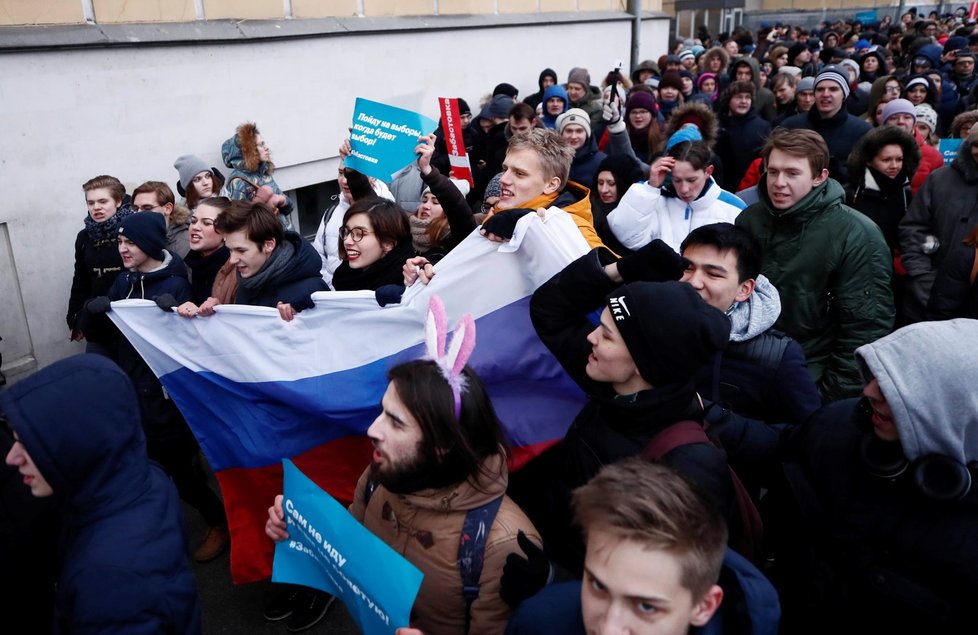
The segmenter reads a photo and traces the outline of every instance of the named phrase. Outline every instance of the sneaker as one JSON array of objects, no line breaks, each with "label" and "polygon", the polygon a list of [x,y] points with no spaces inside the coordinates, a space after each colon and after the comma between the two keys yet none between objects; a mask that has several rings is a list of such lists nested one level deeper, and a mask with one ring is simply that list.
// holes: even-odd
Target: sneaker
[{"label": "sneaker", "polygon": [[286,626],[287,632],[300,632],[311,628],[321,621],[335,600],[335,596],[317,590],[305,589],[300,598],[301,603],[297,604]]},{"label": "sneaker", "polygon": [[273,584],[273,588],[277,589],[266,606],[263,615],[266,620],[272,622],[279,621],[291,616],[299,602],[300,597],[304,594],[305,589],[299,586],[288,584]]},{"label": "sneaker", "polygon": [[210,527],[201,542],[193,554],[197,563],[205,563],[213,560],[219,556],[225,549],[229,542],[229,532],[226,526]]}]

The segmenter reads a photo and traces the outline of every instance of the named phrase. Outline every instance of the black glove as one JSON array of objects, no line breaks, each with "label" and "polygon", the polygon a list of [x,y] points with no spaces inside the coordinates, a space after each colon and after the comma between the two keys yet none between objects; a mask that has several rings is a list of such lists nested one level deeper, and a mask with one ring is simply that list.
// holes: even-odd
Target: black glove
[{"label": "black glove", "polygon": [[163,311],[168,313],[172,312],[173,308],[178,306],[179,304],[172,294],[167,293],[156,297],[155,301],[158,307]]},{"label": "black glove", "polygon": [[487,233],[491,233],[504,239],[508,239],[512,238],[517,223],[522,216],[536,211],[528,208],[516,208],[496,213],[483,224],[483,227]]},{"label": "black glove", "polygon": [[375,194],[367,176],[350,168],[344,168],[344,174],[347,180],[347,184],[350,190],[351,200],[358,201],[361,199]]},{"label": "black glove", "polygon": [[518,544],[527,557],[525,558],[514,552],[508,554],[501,579],[500,596],[509,606],[515,609],[521,602],[533,596],[552,581],[554,572],[551,562],[542,549],[534,544],[523,531],[519,531],[517,537]]},{"label": "black glove", "polygon": [[389,284],[379,287],[375,292],[375,298],[380,307],[384,307],[390,304],[399,304],[406,289],[403,284]]},{"label": "black glove", "polygon": [[94,314],[107,313],[111,308],[111,300],[106,296],[98,296],[88,301],[85,306],[85,310]]},{"label": "black glove", "polygon": [[635,252],[618,260],[618,271],[625,283],[640,281],[656,282],[673,281],[679,280],[689,265],[689,261],[681,256],[660,239],[656,239]]}]

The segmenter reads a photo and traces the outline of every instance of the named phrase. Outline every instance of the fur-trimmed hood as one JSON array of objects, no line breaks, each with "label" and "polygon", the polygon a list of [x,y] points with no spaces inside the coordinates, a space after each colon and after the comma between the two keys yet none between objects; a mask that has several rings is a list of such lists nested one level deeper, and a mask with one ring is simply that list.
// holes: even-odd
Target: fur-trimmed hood
[{"label": "fur-trimmed hood", "polygon": [[680,122],[688,115],[695,115],[703,121],[703,126],[699,127],[703,142],[712,149],[716,142],[719,128],[719,124],[715,113],[710,106],[700,102],[688,102],[674,109],[666,123],[662,139],[667,140],[681,127]]},{"label": "fur-trimmed hood", "polygon": [[904,159],[903,173],[911,177],[915,174],[921,160],[921,151],[915,139],[905,130],[891,126],[883,126],[873,129],[867,133],[857,142],[849,156],[848,162],[849,170],[849,183],[856,187],[863,186],[867,167],[871,160],[885,145],[899,145],[903,150]]},{"label": "fur-trimmed hood", "polygon": [[191,216],[191,211],[185,205],[175,204],[169,218],[169,225],[175,227],[181,226],[185,224],[188,224]]},{"label": "fur-trimmed hood", "polygon": [[259,172],[270,175],[274,170],[274,165],[271,161],[265,162],[261,161],[257,144],[257,137],[260,133],[256,125],[252,122],[247,122],[238,126],[235,136],[228,139],[222,144],[222,157],[226,166],[244,172],[254,173]]},{"label": "fur-trimmed hood", "polygon": [[723,63],[721,69],[719,69],[718,74],[722,74],[729,69],[730,57],[726,50],[721,47],[713,47],[702,54],[700,67],[702,72],[711,72],[708,67],[709,60],[713,57],[719,57]]}]

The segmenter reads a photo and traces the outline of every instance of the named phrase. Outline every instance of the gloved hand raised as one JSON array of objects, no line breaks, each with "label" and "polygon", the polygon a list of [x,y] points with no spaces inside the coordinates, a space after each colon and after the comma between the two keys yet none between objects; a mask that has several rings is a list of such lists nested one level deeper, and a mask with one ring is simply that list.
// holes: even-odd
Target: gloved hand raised
[{"label": "gloved hand raised", "polygon": [[554,573],[553,566],[543,550],[531,541],[523,531],[519,531],[517,537],[518,544],[526,557],[523,557],[516,552],[508,554],[501,579],[500,596],[509,606],[515,608],[523,601],[533,596],[553,580]]},{"label": "gloved hand raised", "polygon": [[660,239],[655,239],[635,252],[620,259],[617,263],[618,271],[625,283],[640,281],[659,282],[679,280],[689,265],[689,261],[684,258]]},{"label": "gloved hand raised", "polygon": [[611,133],[617,133],[625,130],[625,123],[622,117],[621,110],[617,103],[611,103],[606,101],[603,105],[602,119],[608,123],[607,129]]}]

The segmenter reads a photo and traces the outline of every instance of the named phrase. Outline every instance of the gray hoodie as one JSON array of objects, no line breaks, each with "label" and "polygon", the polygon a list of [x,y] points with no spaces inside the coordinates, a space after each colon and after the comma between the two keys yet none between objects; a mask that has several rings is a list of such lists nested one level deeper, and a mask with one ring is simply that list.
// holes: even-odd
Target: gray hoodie
[{"label": "gray hoodie", "polygon": [[768,278],[761,274],[755,280],[754,290],[746,302],[738,302],[729,315],[731,322],[730,342],[741,342],[749,340],[763,333],[773,326],[781,311],[780,295]]},{"label": "gray hoodie", "polygon": [[912,461],[927,454],[938,453],[955,459],[963,464],[978,460],[978,320],[956,319],[948,321],[918,323],[900,329],[872,343],[859,347],[855,352],[866,381],[876,378],[893,415],[905,456]]}]

